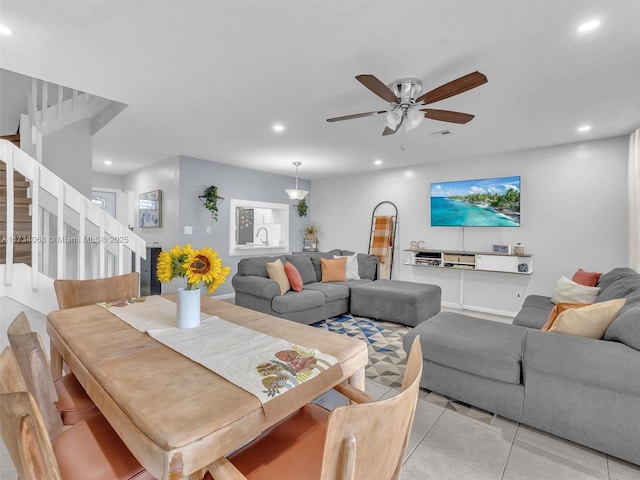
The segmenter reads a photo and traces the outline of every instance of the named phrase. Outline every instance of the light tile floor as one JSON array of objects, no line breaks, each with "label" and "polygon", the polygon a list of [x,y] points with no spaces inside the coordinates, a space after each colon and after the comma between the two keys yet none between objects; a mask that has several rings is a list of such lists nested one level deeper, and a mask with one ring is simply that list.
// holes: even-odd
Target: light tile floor
[{"label": "light tile floor", "polygon": [[[640,480],[640,467],[565,440],[477,409],[451,405],[446,399],[435,394],[421,391],[401,478],[407,480],[588,480],[596,479],[609,480]],[[0,300],[0,349],[8,345],[6,334],[7,326],[21,310],[25,311],[34,329],[42,336],[44,345],[48,348],[48,339],[45,326],[46,316],[3,296]],[[3,443],[0,452],[0,480],[16,478],[15,470]],[[367,380],[366,391],[377,400],[396,394],[391,388]],[[330,408],[346,403],[346,398],[332,390],[316,401]]]}]

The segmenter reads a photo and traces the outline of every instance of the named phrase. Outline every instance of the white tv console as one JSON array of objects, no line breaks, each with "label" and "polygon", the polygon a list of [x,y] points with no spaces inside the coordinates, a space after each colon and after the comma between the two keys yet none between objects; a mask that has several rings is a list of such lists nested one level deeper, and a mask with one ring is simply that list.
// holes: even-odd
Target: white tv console
[{"label": "white tv console", "polygon": [[407,265],[413,266],[495,272],[528,275],[533,274],[533,254],[504,254],[492,252],[463,251],[459,250],[415,249],[406,249],[407,252],[411,252],[411,257]]}]

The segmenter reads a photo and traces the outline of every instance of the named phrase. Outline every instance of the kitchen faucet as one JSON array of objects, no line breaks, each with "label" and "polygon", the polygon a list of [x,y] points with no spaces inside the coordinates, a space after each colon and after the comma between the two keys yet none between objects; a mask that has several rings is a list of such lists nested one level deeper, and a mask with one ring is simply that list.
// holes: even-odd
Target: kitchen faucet
[{"label": "kitchen faucet", "polygon": [[[256,232],[256,239],[260,239],[261,243],[262,241],[263,245],[268,245],[269,241],[269,235],[268,230],[264,227],[260,227]],[[264,241],[259,238],[259,233],[264,230],[266,237]]]}]

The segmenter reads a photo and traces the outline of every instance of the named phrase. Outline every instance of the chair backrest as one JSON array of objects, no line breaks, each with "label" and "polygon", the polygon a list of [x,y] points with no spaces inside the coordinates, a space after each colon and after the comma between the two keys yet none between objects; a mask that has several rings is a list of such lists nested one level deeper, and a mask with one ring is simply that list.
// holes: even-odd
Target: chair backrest
[{"label": "chair backrest", "polygon": [[325,443],[321,479],[364,479],[380,478],[398,480],[411,429],[416,407],[423,362],[419,338],[415,338],[409,354],[401,392],[395,396],[385,400],[341,407],[334,410],[329,419]]},{"label": "chair backrest", "polygon": [[9,346],[0,355],[0,376],[3,380],[0,384],[0,431],[2,438],[16,469],[19,478],[26,480],[35,479],[48,479],[57,480],[61,478],[50,439],[47,433],[45,424],[34,399],[30,393],[26,392],[16,360]]},{"label": "chair backrest", "polygon": [[32,394],[39,408],[48,432],[49,437],[53,439],[62,432],[63,424],[55,403],[58,399],[46,354],[39,335],[32,331],[25,313],[21,312],[8,327],[7,332],[9,342],[28,392]]},{"label": "chair backrest", "polygon": [[54,287],[59,308],[63,309],[76,307],[114,300],[136,297],[138,295],[140,279],[138,271],[118,276],[91,280],[54,280]]}]

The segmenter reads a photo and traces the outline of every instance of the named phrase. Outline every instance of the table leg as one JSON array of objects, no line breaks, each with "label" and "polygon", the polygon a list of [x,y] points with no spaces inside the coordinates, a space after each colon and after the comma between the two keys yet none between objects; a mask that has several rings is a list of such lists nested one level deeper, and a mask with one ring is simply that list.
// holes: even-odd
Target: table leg
[{"label": "table leg", "polygon": [[62,371],[63,361],[62,357],[53,343],[54,342],[50,342],[50,365],[52,376],[54,381],[58,379],[62,376]]},{"label": "table leg", "polygon": [[363,368],[356,372],[348,379],[348,383],[354,387],[362,391],[365,391],[365,369]]}]

